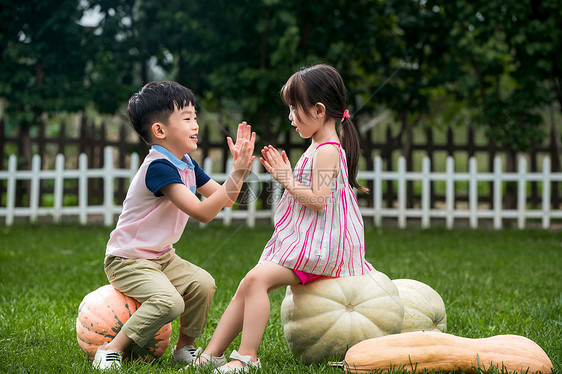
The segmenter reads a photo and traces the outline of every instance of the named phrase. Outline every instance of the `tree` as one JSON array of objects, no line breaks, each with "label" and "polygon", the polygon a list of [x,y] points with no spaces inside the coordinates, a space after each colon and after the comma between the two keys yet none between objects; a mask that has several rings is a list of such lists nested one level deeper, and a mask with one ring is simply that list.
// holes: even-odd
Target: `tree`
[{"label": "tree", "polygon": [[351,57],[351,61],[357,72],[354,81],[356,92],[361,94],[362,98],[358,103],[358,114],[368,117],[375,111],[390,109],[395,120],[400,124],[400,128],[393,141],[402,145],[402,152],[407,158],[411,169],[411,148],[413,133],[413,128],[426,122],[433,115],[432,110],[436,91],[457,77],[448,57],[450,46],[446,37],[442,37],[448,33],[449,21],[445,18],[440,7],[431,1],[385,1],[369,13],[370,17],[366,23],[373,26],[355,40],[356,50]]},{"label": "tree", "polygon": [[153,46],[147,39],[151,38],[150,33],[145,29],[146,25],[142,18],[144,14],[135,0],[89,0],[85,10],[95,9],[99,18],[98,24],[87,28],[87,38],[92,57],[88,65],[86,76],[92,101],[97,109],[102,113],[113,114],[127,103],[129,97],[149,80],[147,67],[150,56],[154,53],[155,47],[146,48],[147,45]]},{"label": "tree", "polygon": [[[158,10],[156,23],[162,28],[159,33],[167,36],[160,41],[166,56],[173,56],[173,62],[167,66],[168,71],[174,72],[174,78],[192,88],[202,98],[205,108],[220,112],[224,108],[230,108],[238,112],[258,129],[264,143],[276,141],[280,132],[285,130],[287,110],[279,96],[280,89],[290,75],[300,67],[314,63],[325,62],[336,65],[346,80],[357,75],[353,62],[355,46],[363,38],[366,32],[386,33],[383,27],[372,27],[370,22],[375,20],[382,26],[383,15],[375,13],[374,6],[379,1],[323,1],[312,3],[293,0],[282,1],[274,0],[251,1],[247,0],[228,1],[222,0],[210,0],[205,2],[187,3],[172,0],[166,8]],[[356,94],[352,88],[350,97],[355,98]],[[162,67],[167,64],[159,60]]]},{"label": "tree", "polygon": [[[401,127],[394,140],[403,144],[403,153],[409,155],[413,129],[443,115],[443,102],[455,110],[469,108],[473,123],[486,125],[491,137],[515,150],[527,148],[542,136],[540,111],[556,99],[562,108],[560,53],[562,11],[558,0],[547,0],[531,2],[467,0],[358,0],[352,2],[341,0],[307,2],[300,0],[212,0],[192,2],[169,0],[165,5],[155,0],[78,0],[13,2],[4,0],[0,17],[0,96],[6,98],[11,119],[29,128],[43,112],[80,110],[92,101],[100,112],[115,113],[146,81],[163,78],[176,80],[194,90],[203,108],[214,112],[231,111],[239,113],[259,130],[263,142],[274,142],[285,127],[287,111],[279,97],[279,90],[288,77],[299,67],[321,62],[332,64],[340,71],[349,88],[350,110],[358,120],[383,110],[390,110]],[[100,16],[99,23],[90,28],[77,24],[84,12],[95,8]]]},{"label": "tree", "polygon": [[489,137],[515,151],[525,151],[543,139],[544,132],[540,125],[544,122],[540,112],[557,100],[562,104],[560,67],[562,62],[560,55],[562,33],[558,26],[562,20],[562,10],[558,1],[518,2],[508,2],[491,0],[467,3],[463,1],[449,2],[444,9],[448,16],[455,19],[451,34],[454,43],[451,55],[456,57],[456,61],[463,74],[456,87],[459,97],[467,99],[471,107],[476,109],[473,122],[487,125]]},{"label": "tree", "polygon": [[0,17],[0,96],[7,99],[6,112],[11,121],[21,126],[23,130],[24,157],[31,158],[31,150],[28,132],[30,127],[39,123],[39,118],[44,112],[79,111],[86,105],[89,99],[84,83],[84,71],[89,57],[84,51],[84,30],[76,23],[81,17],[81,12],[78,8],[78,0],[33,0],[22,2],[3,1]]},{"label": "tree", "polygon": [[[559,111],[562,112],[562,55],[560,51],[562,47],[562,31],[559,26],[562,22],[562,3],[558,0],[545,0],[547,1],[517,2],[509,4],[508,13],[512,18],[506,20],[505,25],[508,40],[518,62],[518,69],[514,72],[521,87],[520,94],[527,103],[531,102],[540,107],[550,107],[550,112],[555,112],[553,103],[557,102]],[[559,135],[553,113],[551,119],[551,134],[553,141],[551,145],[552,153],[553,170],[561,170],[561,158],[562,150],[560,144],[562,140]],[[539,135],[531,138],[535,142],[540,142]],[[536,119],[537,127],[540,119]]]}]

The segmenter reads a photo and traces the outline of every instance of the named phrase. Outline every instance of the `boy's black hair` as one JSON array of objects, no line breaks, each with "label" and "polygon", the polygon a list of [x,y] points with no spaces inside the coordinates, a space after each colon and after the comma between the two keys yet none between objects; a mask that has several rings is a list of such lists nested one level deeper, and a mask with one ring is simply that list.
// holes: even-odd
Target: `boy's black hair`
[{"label": "boy's black hair", "polygon": [[130,123],[142,139],[148,144],[150,144],[150,130],[153,123],[160,122],[166,124],[170,116],[174,111],[176,107],[180,109],[191,104],[196,107],[195,96],[191,90],[176,82],[168,81],[162,81],[160,82],[149,82],[138,92],[129,99],[127,113]]}]

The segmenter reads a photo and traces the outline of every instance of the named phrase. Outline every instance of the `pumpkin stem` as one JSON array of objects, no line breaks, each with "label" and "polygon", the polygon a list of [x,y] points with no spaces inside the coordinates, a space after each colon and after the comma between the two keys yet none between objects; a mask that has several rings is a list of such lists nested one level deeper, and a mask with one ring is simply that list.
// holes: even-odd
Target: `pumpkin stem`
[{"label": "pumpkin stem", "polygon": [[346,311],[350,313],[354,311],[355,311],[355,305],[352,303],[350,303],[346,305]]}]

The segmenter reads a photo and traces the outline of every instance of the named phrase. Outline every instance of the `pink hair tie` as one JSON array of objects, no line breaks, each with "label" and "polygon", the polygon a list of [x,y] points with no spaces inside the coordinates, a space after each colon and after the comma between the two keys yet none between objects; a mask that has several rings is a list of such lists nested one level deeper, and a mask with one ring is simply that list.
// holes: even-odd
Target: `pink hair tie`
[{"label": "pink hair tie", "polygon": [[350,115],[348,110],[346,108],[343,114],[343,118],[342,116],[341,122],[342,122],[346,119],[344,118],[350,118]]}]

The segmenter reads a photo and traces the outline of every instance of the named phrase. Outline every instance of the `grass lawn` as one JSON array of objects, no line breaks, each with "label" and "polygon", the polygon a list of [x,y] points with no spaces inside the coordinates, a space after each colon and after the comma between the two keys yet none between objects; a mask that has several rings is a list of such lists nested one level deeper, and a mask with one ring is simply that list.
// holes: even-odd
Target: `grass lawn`
[{"label": "grass lawn", "polygon": [[[448,332],[459,336],[479,338],[502,334],[516,334],[530,338],[542,347],[552,360],[555,373],[562,374],[562,233],[537,230],[511,230],[495,231],[483,230],[409,229],[405,230],[368,228],[366,232],[367,258],[377,269],[393,279],[408,278],[424,282],[441,294],[447,308]],[[86,294],[108,282],[103,271],[105,245],[111,229],[97,226],[59,225],[19,225],[11,227],[0,226],[0,373],[78,373],[95,372],[76,342],[75,323],[78,305]],[[272,231],[269,226],[252,229],[212,225],[202,228],[190,224],[176,247],[178,254],[208,270],[215,278],[218,287],[205,334],[197,341],[198,345],[205,346],[242,277],[255,263]],[[279,312],[285,290],[276,290],[271,295],[272,313],[260,351],[265,373],[343,373],[340,369],[330,367],[326,364],[305,366],[291,355],[284,338]],[[177,335],[177,321],[175,321],[171,345],[162,358],[150,365],[135,363],[125,365],[119,372],[132,373],[174,373],[183,366],[171,362],[171,351]],[[238,339],[229,350],[237,347]]]}]

